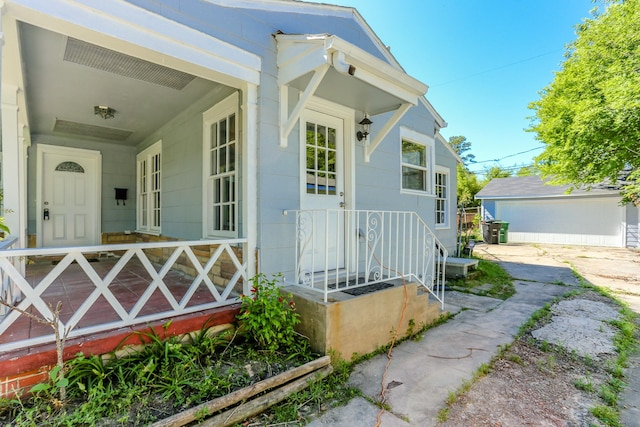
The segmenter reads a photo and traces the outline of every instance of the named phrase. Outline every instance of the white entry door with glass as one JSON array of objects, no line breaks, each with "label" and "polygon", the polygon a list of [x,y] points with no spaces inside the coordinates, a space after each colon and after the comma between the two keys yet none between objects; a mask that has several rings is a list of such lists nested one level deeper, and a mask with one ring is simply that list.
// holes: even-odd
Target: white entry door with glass
[{"label": "white entry door with glass", "polygon": [[302,257],[303,269],[309,272],[340,269],[344,266],[344,220],[342,212],[344,205],[344,185],[343,120],[320,112],[306,110],[302,120],[303,132],[301,139],[301,175],[302,179],[301,200],[301,209],[308,212],[312,227],[313,238],[304,252]]},{"label": "white entry door with glass", "polygon": [[99,221],[100,179],[101,155],[98,151],[39,145],[39,160],[41,181],[39,196],[38,240],[41,247],[61,247],[92,245],[99,244],[100,226]]}]

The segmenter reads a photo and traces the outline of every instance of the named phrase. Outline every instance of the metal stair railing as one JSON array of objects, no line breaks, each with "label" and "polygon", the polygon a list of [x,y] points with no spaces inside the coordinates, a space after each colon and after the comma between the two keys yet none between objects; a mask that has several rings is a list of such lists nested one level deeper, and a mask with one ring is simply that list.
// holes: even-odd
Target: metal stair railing
[{"label": "metal stair railing", "polygon": [[338,210],[295,210],[296,218],[296,266],[293,284],[306,287],[314,291],[323,293],[325,303],[331,293],[402,278],[419,283],[444,307],[445,266],[448,255],[447,250],[416,212],[336,209]]}]

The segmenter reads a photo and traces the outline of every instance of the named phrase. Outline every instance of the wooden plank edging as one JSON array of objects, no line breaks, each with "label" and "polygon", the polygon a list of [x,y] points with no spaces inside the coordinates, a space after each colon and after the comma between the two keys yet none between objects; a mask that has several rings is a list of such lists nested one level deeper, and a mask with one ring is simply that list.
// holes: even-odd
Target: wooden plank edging
[{"label": "wooden plank edging", "polygon": [[233,425],[258,414],[287,398],[292,394],[297,392],[307,387],[313,382],[321,380],[333,372],[333,367],[329,365],[310,373],[296,380],[255,399],[249,401],[242,405],[228,410],[222,413],[203,421],[200,425],[202,427],[224,427]]},{"label": "wooden plank edging", "polygon": [[196,416],[205,413],[211,414],[261,393],[264,391],[283,384],[324,367],[329,366],[329,372],[324,375],[323,378],[333,370],[330,364],[331,360],[329,356],[324,356],[300,366],[287,371],[226,395],[204,403],[172,416],[156,422],[150,427],[180,427],[196,420]]}]

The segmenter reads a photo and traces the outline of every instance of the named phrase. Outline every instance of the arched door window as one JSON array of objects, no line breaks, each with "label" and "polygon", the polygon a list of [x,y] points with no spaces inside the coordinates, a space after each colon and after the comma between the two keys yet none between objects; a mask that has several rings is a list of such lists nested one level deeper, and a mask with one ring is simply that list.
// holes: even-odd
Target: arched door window
[{"label": "arched door window", "polygon": [[84,173],[85,173],[85,171],[83,167],[77,163],[72,161],[64,161],[66,162],[62,162],[56,166],[55,171],[67,172]]}]

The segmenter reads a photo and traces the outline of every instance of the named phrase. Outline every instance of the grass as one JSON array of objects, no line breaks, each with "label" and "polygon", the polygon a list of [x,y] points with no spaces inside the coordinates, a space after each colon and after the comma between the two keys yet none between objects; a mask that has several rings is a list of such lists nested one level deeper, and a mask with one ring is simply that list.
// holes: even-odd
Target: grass
[{"label": "grass", "polygon": [[[226,394],[304,363],[316,357],[306,346],[293,357],[288,353],[257,350],[251,340],[229,333],[225,335],[210,335],[203,330],[191,335],[190,342],[184,342],[182,336],[164,340],[152,333],[142,335],[148,344],[139,351],[118,358],[113,354],[104,357],[79,355],[68,363],[69,393],[70,399],[65,406],[54,406],[55,390],[50,387],[28,398],[0,400],[0,424],[14,427],[39,426],[76,426],[93,425],[102,418],[114,420],[118,425],[129,426],[145,425],[190,407]],[[344,405],[353,398],[362,395],[360,390],[348,385],[348,379],[356,364],[388,350],[388,346],[382,346],[374,353],[354,358],[350,363],[332,355],[334,371],[331,375],[268,409],[259,418],[266,424],[294,423],[298,425],[332,407]],[[414,331],[407,339],[418,339],[427,330],[447,321],[451,317],[442,315],[435,323]],[[202,418],[210,414],[201,413]]]},{"label": "grass", "polygon": [[[602,371],[602,366],[596,363],[587,356],[583,357],[566,352],[563,348],[545,341],[537,342],[531,336],[529,340],[541,350],[548,353],[547,357],[539,362],[538,368],[551,374],[557,365],[557,354],[568,354],[574,362],[583,364],[588,371],[587,376],[574,380],[574,387],[596,397],[600,402],[589,409],[590,413],[600,421],[604,426],[615,427],[620,427],[619,396],[625,387],[624,378],[625,369],[628,365],[628,355],[639,350],[638,344],[637,315],[622,303],[608,290],[593,286],[582,277],[573,269],[574,273],[581,284],[580,288],[566,293],[538,310],[520,327],[517,339],[524,339],[533,330],[548,322],[552,317],[551,307],[558,302],[565,299],[572,298],[586,291],[593,291],[609,298],[620,307],[620,317],[616,320],[609,322],[617,331],[613,339],[617,355],[606,364],[605,371],[606,381],[597,384],[592,378],[589,372]],[[519,356],[511,354],[506,347],[492,360],[490,365],[480,367],[476,372],[471,381],[465,381],[455,392],[450,392],[446,402],[446,406],[439,411],[437,418],[440,423],[447,420],[452,406],[480,378],[489,372],[500,357],[516,363],[523,363]],[[457,286],[466,286],[469,290],[479,285],[476,277],[474,279],[456,282]]]},{"label": "grass", "polygon": [[217,336],[207,335],[204,330],[192,337],[192,342],[183,342],[183,337],[175,337],[164,340],[154,333],[141,334],[147,344],[139,351],[117,358],[114,353],[105,357],[79,355],[67,363],[68,392],[69,400],[62,405],[53,405],[55,393],[49,388],[39,387],[33,396],[0,401],[0,424],[15,426],[72,426],[91,425],[103,418],[114,420],[120,425],[144,425],[184,409],[226,394],[316,358],[309,352],[291,357],[285,353],[258,351],[245,339],[237,336],[234,341],[230,335]]},{"label": "grass", "polygon": [[505,300],[512,296],[515,292],[515,288],[511,276],[497,264],[480,258],[477,269],[466,277],[448,281],[447,285],[458,291],[473,293],[479,295],[488,296]]}]

